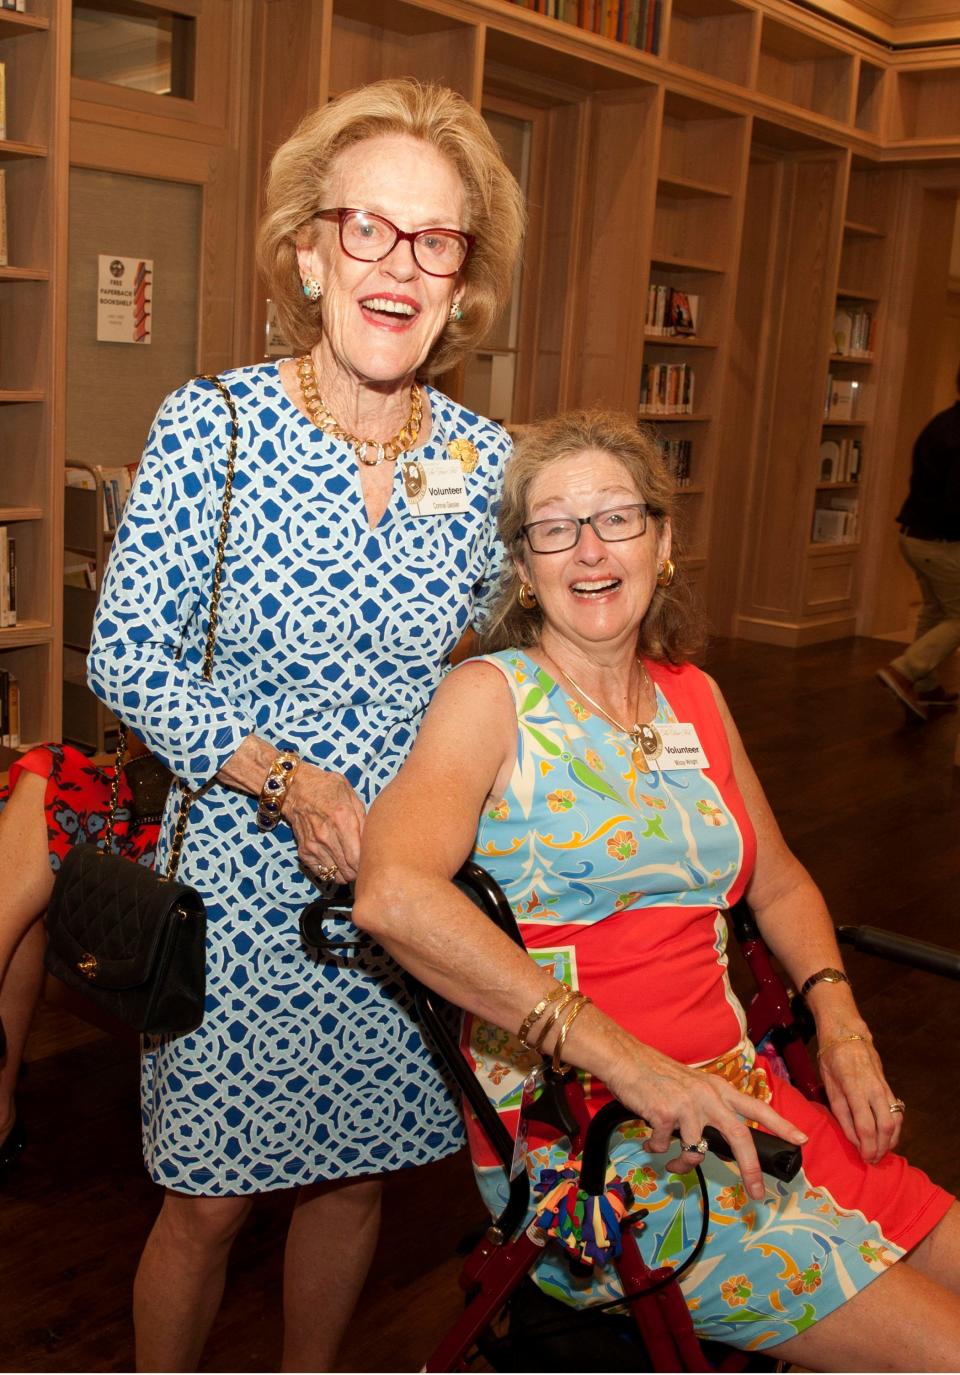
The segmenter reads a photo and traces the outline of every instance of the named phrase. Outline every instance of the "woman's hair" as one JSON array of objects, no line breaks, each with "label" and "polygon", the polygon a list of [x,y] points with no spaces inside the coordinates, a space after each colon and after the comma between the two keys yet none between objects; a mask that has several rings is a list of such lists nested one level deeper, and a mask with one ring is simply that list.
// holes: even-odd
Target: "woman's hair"
[{"label": "woman's hair", "polygon": [[638,651],[651,658],[677,664],[701,650],[704,638],[702,615],[697,608],[679,562],[674,511],[674,484],[655,440],[624,414],[599,410],[579,410],[517,429],[512,456],[507,464],[498,522],[500,535],[510,557],[505,561],[495,604],[481,634],[482,651],[491,652],[513,646],[524,648],[538,643],[544,620],[540,606],[525,611],[516,600],[521,583],[514,561],[520,556],[529,564],[531,554],[521,527],[528,521],[527,501],[532,482],[554,463],[588,451],[601,451],[621,461],[659,530],[668,518],[672,524],[674,558],[678,566],[673,583],[668,587],[657,587],[638,631]]},{"label": "woman's hair", "polygon": [[385,135],[406,135],[430,144],[452,163],[464,187],[466,223],[456,226],[476,236],[476,243],[462,273],[461,320],[448,322],[432,348],[422,370],[432,373],[445,371],[483,340],[508,301],[525,222],[523,196],[482,116],[458,93],[437,84],[422,84],[411,79],[388,79],[349,92],[309,114],[274,155],[267,180],[265,212],[258,232],[257,257],[283,330],[295,352],[306,352],[322,334],[322,306],[304,297],[296,254],[297,240],[317,232],[316,212],[327,207],[329,186],[337,155],[365,140]]}]

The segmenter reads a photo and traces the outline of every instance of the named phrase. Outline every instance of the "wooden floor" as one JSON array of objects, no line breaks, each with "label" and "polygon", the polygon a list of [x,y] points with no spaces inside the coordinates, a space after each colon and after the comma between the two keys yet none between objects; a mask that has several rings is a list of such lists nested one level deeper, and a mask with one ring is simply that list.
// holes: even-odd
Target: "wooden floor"
[{"label": "wooden floor", "polygon": [[[892,651],[881,641],[856,640],[796,652],[732,641],[715,645],[708,664],[722,685],[790,843],[820,882],[838,922],[874,924],[960,947],[960,771],[951,766],[958,719],[950,713],[926,726],[907,724],[902,709],[871,677]],[[135,1053],[47,1009],[31,1048],[32,1059],[18,1100],[31,1140],[20,1168],[0,1193],[0,1369],[22,1371],[117,1371],[131,1368],[129,1293],[137,1256],[158,1205],[158,1194],[142,1172],[139,1151]],[[345,1370],[414,1371],[458,1310],[456,1243],[482,1216],[463,1156],[389,1180],[380,1254],[341,1362]],[[888,965],[851,953],[846,961],[886,1062],[889,1080],[908,1103],[905,1138],[909,1155],[954,1190],[960,1188],[960,1099],[960,987],[920,973],[900,975]],[[281,1251],[290,1198],[284,1194],[264,1196],[235,1249],[226,1298],[202,1367],[212,1371],[273,1371],[278,1360]]]}]

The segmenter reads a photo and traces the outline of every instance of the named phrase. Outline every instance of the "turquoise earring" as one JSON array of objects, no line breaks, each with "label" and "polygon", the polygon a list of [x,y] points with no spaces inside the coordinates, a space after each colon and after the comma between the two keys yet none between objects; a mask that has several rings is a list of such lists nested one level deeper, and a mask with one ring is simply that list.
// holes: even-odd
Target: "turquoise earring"
[{"label": "turquoise earring", "polygon": [[318,281],[314,278],[309,276],[303,279],[302,287],[304,296],[312,302],[316,302],[320,300],[322,296],[322,290]]},{"label": "turquoise earring", "polygon": [[458,301],[454,301],[450,307],[449,318],[450,322],[458,322],[462,320],[463,316],[463,311]]}]

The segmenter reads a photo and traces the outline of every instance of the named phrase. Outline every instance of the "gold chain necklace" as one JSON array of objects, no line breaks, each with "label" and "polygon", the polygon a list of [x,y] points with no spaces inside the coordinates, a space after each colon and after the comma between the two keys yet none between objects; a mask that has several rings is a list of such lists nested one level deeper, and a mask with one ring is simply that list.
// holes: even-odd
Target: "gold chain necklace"
[{"label": "gold chain necklace", "polygon": [[[662,752],[662,738],[652,723],[643,724],[636,720],[632,728],[628,728],[613,718],[607,711],[579,686],[569,673],[561,668],[548,654],[549,660],[580,697],[589,704],[611,725],[629,738],[633,747],[631,757],[637,771],[645,773],[650,773],[650,759],[655,760]],[[637,659],[640,675],[638,686],[635,716],[639,715],[640,697],[645,683],[649,681],[649,675],[641,661]]]},{"label": "gold chain necklace", "polygon": [[[310,354],[306,354],[295,360],[303,401],[313,424],[324,432],[353,446],[358,461],[367,466],[376,466],[385,461],[395,462],[400,454],[412,448],[419,436],[422,414],[422,394],[417,382],[412,383],[410,414],[407,421],[393,439],[383,442],[358,438],[341,427],[320,396],[316,375]],[[366,457],[369,449],[377,451],[375,458]]]}]

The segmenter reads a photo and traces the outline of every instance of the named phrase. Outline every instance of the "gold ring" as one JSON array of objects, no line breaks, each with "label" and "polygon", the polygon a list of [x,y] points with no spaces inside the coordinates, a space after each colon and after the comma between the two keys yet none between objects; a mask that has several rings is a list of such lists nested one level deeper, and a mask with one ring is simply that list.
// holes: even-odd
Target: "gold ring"
[{"label": "gold ring", "polygon": [[338,870],[338,866],[334,865],[322,866],[316,869],[316,876],[325,882],[331,881],[337,874]]},{"label": "gold ring", "polygon": [[890,1113],[900,1115],[904,1114],[906,1105],[903,1100],[897,1098],[889,1106]]}]

